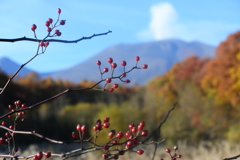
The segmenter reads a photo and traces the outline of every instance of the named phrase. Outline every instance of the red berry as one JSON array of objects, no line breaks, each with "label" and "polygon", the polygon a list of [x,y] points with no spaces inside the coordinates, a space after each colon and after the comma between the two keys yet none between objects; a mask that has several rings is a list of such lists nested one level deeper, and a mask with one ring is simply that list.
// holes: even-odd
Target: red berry
[{"label": "red berry", "polygon": [[22,116],[22,114],[23,113],[19,112],[18,111],[17,116],[21,117],[19,116]]},{"label": "red berry", "polygon": [[170,149],[167,148],[166,151],[168,153],[172,152],[170,150]]},{"label": "red berry", "polygon": [[132,141],[127,141],[126,146],[126,148],[129,148],[133,146],[133,145]]},{"label": "red berry", "polygon": [[72,132],[72,138],[77,138],[78,136],[78,134],[76,132]]},{"label": "red berry", "polygon": [[17,101],[15,101],[14,104],[16,105],[20,105],[21,103],[21,101],[19,100]]},{"label": "red berry", "polygon": [[133,127],[131,130],[132,133],[136,133],[137,131],[136,127]]},{"label": "red berry", "polygon": [[9,109],[13,109],[13,106],[11,105],[8,106]]},{"label": "red berry", "polygon": [[121,131],[117,133],[116,138],[120,139],[121,137],[122,139],[123,133]]},{"label": "red berry", "polygon": [[15,153],[18,152],[18,148],[16,148],[18,147],[14,148]]},{"label": "red berry", "polygon": [[10,124],[9,129],[13,129],[13,125],[11,125]]},{"label": "red berry", "polygon": [[8,114],[8,118],[11,118],[13,116],[9,115]]},{"label": "red berry", "polygon": [[118,84],[114,84],[112,87],[116,89],[117,87],[118,89]]},{"label": "red berry", "polygon": [[138,125],[138,131],[142,131],[144,126],[142,125]]},{"label": "red berry", "polygon": [[50,26],[50,22],[48,21],[46,21],[45,26],[48,27]]},{"label": "red berry", "polygon": [[52,30],[51,26],[50,28],[49,26],[47,29],[48,32],[51,32]]},{"label": "red berry", "polygon": [[63,33],[59,32],[55,34],[58,36],[62,36],[60,35]]},{"label": "red berry", "polygon": [[105,117],[104,120],[104,122],[109,122],[110,120],[110,118],[109,117]]},{"label": "red berry", "polygon": [[43,155],[43,153],[42,152],[38,152],[36,155],[36,156],[38,159],[42,159]]},{"label": "red berry", "polygon": [[147,69],[148,67],[147,63],[146,65],[145,63],[142,67],[142,69]]},{"label": "red berry", "polygon": [[105,122],[104,121],[103,127],[105,128],[109,128],[110,124],[111,123]]},{"label": "red berry", "polygon": [[6,137],[10,137],[10,133],[8,132],[6,132],[5,135]]},{"label": "red berry", "polygon": [[145,122],[143,121],[142,121],[138,124],[141,125],[144,127],[145,126]]},{"label": "red berry", "polygon": [[106,83],[111,83],[111,78],[107,78],[106,81]]},{"label": "red berry", "polygon": [[108,158],[108,154],[107,153],[103,153],[102,156],[102,158],[107,159]]},{"label": "red berry", "polygon": [[130,126],[128,126],[130,130],[135,126],[132,122],[131,124],[128,125]]},{"label": "red berry", "polygon": [[77,130],[80,131],[81,131],[81,126],[78,124],[76,127]]},{"label": "red berry", "polygon": [[101,64],[101,60],[100,62],[99,60],[95,63],[100,66]]},{"label": "red berry", "polygon": [[53,22],[52,18],[49,18],[48,21],[50,24]]},{"label": "red berry", "polygon": [[5,141],[4,138],[1,137],[0,140],[0,145]]},{"label": "red berry", "polygon": [[3,121],[1,124],[3,125],[1,126],[6,126],[6,122]]},{"label": "red berry", "polygon": [[101,130],[102,129],[102,125],[99,123],[98,122],[95,126],[96,131],[97,130]]},{"label": "red berry", "polygon": [[128,79],[124,82],[129,83],[130,83],[130,80]]},{"label": "red berry", "polygon": [[174,146],[174,150],[178,150],[178,147],[176,146]]},{"label": "red berry", "polygon": [[125,134],[126,138],[129,138],[131,134],[130,131],[127,131]]},{"label": "red berry", "polygon": [[55,30],[55,34],[59,33],[60,31],[59,30]]},{"label": "red berry", "polygon": [[126,61],[122,61],[121,65],[122,63],[122,66],[126,66],[127,62],[126,64]]},{"label": "red berry", "polygon": [[67,20],[61,20],[60,23],[60,25],[65,25],[65,21]]},{"label": "red berry", "polygon": [[50,158],[51,156],[51,152],[45,152],[45,156],[46,158]]},{"label": "red berry", "polygon": [[26,106],[26,104],[22,104],[21,107],[21,108],[25,108]]},{"label": "red berry", "polygon": [[36,154],[33,158],[33,160],[39,160],[39,157],[38,159]]},{"label": "red berry", "polygon": [[37,27],[34,23],[31,28],[32,31],[35,31]]},{"label": "red berry", "polygon": [[108,58],[108,62],[111,63],[113,62],[113,60],[110,56],[110,58]]},{"label": "red berry", "polygon": [[105,144],[102,148],[105,150],[108,150],[109,148],[109,146]]},{"label": "red berry", "polygon": [[101,124],[101,120],[99,118],[96,122],[96,124]]},{"label": "red berry", "polygon": [[48,41],[44,43],[44,45],[46,48],[49,44],[49,41]]},{"label": "red berry", "polygon": [[104,68],[103,71],[107,73],[108,72],[108,68]]},{"label": "red berry", "polygon": [[136,152],[140,155],[141,155],[145,152],[143,150],[139,150]]},{"label": "red berry", "polygon": [[86,132],[87,129],[85,125],[84,124],[81,128],[82,133],[83,132]]},{"label": "red berry", "polygon": [[112,140],[112,144],[116,144],[114,145],[118,144],[118,141],[117,140]]},{"label": "red berry", "polygon": [[93,128],[94,131],[97,131],[97,129],[95,125]]},{"label": "red berry", "polygon": [[44,46],[44,42],[40,42],[39,45],[39,46],[43,47]]},{"label": "red berry", "polygon": [[115,130],[111,130],[108,135],[108,137],[113,138],[116,133],[116,131]]},{"label": "red berry", "polygon": [[139,144],[138,143],[138,139],[137,138],[133,140],[132,139],[133,145]]},{"label": "red berry", "polygon": [[114,88],[110,88],[109,91],[109,92],[113,92],[114,90]]},{"label": "red berry", "polygon": [[126,77],[126,73],[124,73],[123,72],[122,77]]},{"label": "red berry", "polygon": [[180,158],[183,156],[181,155],[176,156],[179,158]]},{"label": "red berry", "polygon": [[112,63],[111,66],[112,68],[116,68],[117,66],[117,64],[116,63]]},{"label": "red berry", "polygon": [[58,13],[59,15],[61,13],[61,9],[59,7],[57,11]]},{"label": "red berry", "polygon": [[143,136],[147,136],[148,135],[148,131],[147,130],[143,130],[141,134]]},{"label": "red berry", "polygon": [[140,59],[139,56],[136,56],[135,59],[137,61],[141,60]]}]

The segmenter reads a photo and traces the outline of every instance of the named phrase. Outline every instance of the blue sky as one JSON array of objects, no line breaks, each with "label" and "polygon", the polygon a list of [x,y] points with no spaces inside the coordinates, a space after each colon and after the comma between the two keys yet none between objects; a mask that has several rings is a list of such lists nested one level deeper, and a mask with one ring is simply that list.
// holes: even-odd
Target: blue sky
[{"label": "blue sky", "polygon": [[[0,3],[0,38],[33,37],[33,33],[30,28],[32,24],[37,24],[37,34],[40,39],[47,34],[45,24],[46,20],[49,18],[57,19],[57,7],[62,9],[61,19],[66,19],[66,25],[58,27],[62,33],[62,37],[57,37],[57,39],[75,40],[83,36],[90,36],[94,33],[101,33],[110,30],[113,32],[105,36],[97,37],[74,44],[50,43],[50,44],[45,54],[39,56],[27,65],[27,67],[39,72],[45,72],[61,70],[72,66],[85,60],[98,53],[109,46],[120,44],[132,44],[165,39],[176,38],[188,41],[199,41],[216,46],[230,34],[239,30],[240,26],[240,16],[239,12],[240,0],[197,0],[193,1],[185,0],[145,0],[131,1],[123,0],[119,1],[107,0],[100,1],[86,0],[68,0],[70,1],[53,0],[49,1],[45,0],[24,0],[20,1],[8,0],[1,0]],[[20,64],[24,63],[36,53],[37,44],[33,42],[18,42],[16,43],[0,43],[0,57],[5,56],[10,58]]]}]

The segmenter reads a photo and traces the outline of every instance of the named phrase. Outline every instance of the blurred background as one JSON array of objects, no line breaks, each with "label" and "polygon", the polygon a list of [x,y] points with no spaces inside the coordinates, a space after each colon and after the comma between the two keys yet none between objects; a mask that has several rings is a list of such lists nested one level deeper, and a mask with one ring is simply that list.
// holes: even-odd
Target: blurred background
[{"label": "blurred background", "polygon": [[[17,129],[30,131],[35,130],[39,133],[58,140],[72,140],[71,134],[77,124],[85,124],[88,128],[87,136],[93,133],[92,128],[96,120],[110,117],[111,128],[125,132],[129,123],[146,122],[146,127],[150,132],[154,130],[174,104],[178,103],[176,108],[161,129],[161,138],[166,138],[165,145],[173,145],[179,142],[195,146],[206,141],[217,144],[226,140],[228,144],[235,145],[239,143],[240,128],[239,123],[240,105],[240,34],[239,30],[240,22],[240,17],[238,13],[240,2],[236,0],[226,1],[197,1],[191,2],[184,0],[180,2],[176,0],[162,1],[155,0],[132,2],[123,1],[119,2],[106,1],[102,2],[87,1],[32,1],[28,0],[21,2],[0,1],[0,17],[2,21],[0,28],[0,38],[15,38],[26,36],[33,39],[32,24],[37,24],[36,32],[39,39],[43,38],[47,34],[45,22],[49,18],[57,19],[57,8],[62,8],[61,19],[66,20],[66,25],[58,27],[63,35],[55,39],[73,40],[94,34],[113,31],[107,35],[102,36],[72,44],[61,44],[53,42],[49,45],[46,52],[29,63],[14,80],[0,97],[0,113],[7,113],[9,104],[13,105],[14,101],[19,100],[29,106],[55,95],[69,88],[79,88],[90,87],[101,79],[96,60],[102,61],[101,69],[110,65],[106,61],[110,56],[119,65],[113,75],[120,75],[123,71],[121,61],[125,60],[127,64],[126,69],[130,69],[136,64],[135,57],[140,56],[139,67],[143,64],[149,64],[148,70],[133,70],[126,78],[132,82],[128,84],[115,80],[106,87],[109,88],[117,82],[120,86],[111,93],[93,90],[68,93],[56,99],[43,104],[27,112],[24,116],[26,122],[19,122]],[[9,76],[34,55],[38,44],[32,42],[23,41],[12,43],[0,42],[0,87],[4,86]],[[17,142],[26,144],[39,143],[44,143],[45,141],[33,136],[25,141],[26,136],[18,135]],[[3,120],[11,126],[12,120],[7,118]],[[109,137],[105,136],[98,143],[104,143]],[[104,78],[109,77],[111,73],[103,74]],[[95,88],[101,88],[103,84]]]}]

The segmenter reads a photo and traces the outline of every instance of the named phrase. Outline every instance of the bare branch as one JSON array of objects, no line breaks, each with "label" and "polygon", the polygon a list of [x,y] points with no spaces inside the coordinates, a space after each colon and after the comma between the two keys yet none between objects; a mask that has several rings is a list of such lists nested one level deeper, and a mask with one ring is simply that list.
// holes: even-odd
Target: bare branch
[{"label": "bare branch", "polygon": [[232,157],[228,158],[224,158],[223,160],[227,160],[238,159],[240,156],[240,155],[239,155]]},{"label": "bare branch", "polygon": [[[101,80],[93,85],[93,86],[85,88],[80,88],[70,89],[70,88],[51,97],[37,103],[28,107],[21,108],[16,110],[14,110],[6,114],[1,116],[0,119],[0,120],[8,116],[21,111],[28,110],[29,110],[35,107],[52,100],[57,98],[69,92],[77,91],[81,91],[93,89],[102,82],[106,80],[107,79],[102,79],[104,80]],[[120,76],[112,77],[112,79],[120,79],[122,82],[121,77],[123,75],[118,75]],[[135,69],[141,69],[137,67],[133,67],[133,68],[126,72],[124,73],[128,73]],[[8,83],[7,83],[4,88],[6,88],[6,87]],[[0,91],[0,96],[3,91],[3,89],[1,93]],[[102,92],[105,89],[101,89]],[[10,80],[7,81],[10,82]],[[95,89],[98,90],[100,89]]]},{"label": "bare branch", "polygon": [[[166,121],[170,114],[175,108],[177,104],[176,102],[173,106],[168,112],[164,119],[155,130],[155,131],[152,132],[150,136],[145,139],[144,142],[148,141],[151,137],[159,131],[161,127]],[[159,136],[158,137],[159,139]]]},{"label": "bare branch", "polygon": [[30,41],[34,42],[45,41],[53,42],[68,43],[78,43],[80,41],[90,39],[94,37],[105,35],[108,35],[106,34],[113,32],[109,30],[108,32],[98,34],[94,34],[91,36],[87,37],[83,37],[79,39],[75,40],[68,40],[52,39],[42,39],[44,40],[33,38],[28,38],[24,36],[24,37],[12,39],[6,39],[0,38],[0,42],[10,42],[25,41]]}]

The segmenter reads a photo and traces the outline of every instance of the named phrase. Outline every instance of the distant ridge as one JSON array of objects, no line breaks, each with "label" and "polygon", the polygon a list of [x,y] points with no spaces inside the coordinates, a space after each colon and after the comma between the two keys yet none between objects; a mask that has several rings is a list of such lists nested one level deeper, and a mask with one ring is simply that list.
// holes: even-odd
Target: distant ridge
[{"label": "distant ridge", "polygon": [[[140,57],[139,65],[140,67],[144,64],[148,64],[149,68],[146,70],[135,70],[128,74],[127,78],[131,80],[131,84],[137,83],[141,85],[147,83],[151,79],[158,75],[162,74],[169,70],[173,65],[174,63],[179,62],[186,58],[190,56],[196,56],[200,58],[210,58],[214,57],[215,47],[196,41],[190,42],[186,42],[181,40],[176,39],[172,39],[166,40],[157,41],[135,44],[121,44],[109,47],[99,53],[93,57],[84,62],[67,69],[55,72],[49,73],[38,73],[42,78],[49,77],[56,79],[61,79],[71,81],[77,83],[84,79],[97,81],[100,80],[100,75],[98,67],[95,62],[99,59],[102,63],[101,68],[110,67],[109,63],[107,63],[107,59],[111,56],[118,66],[114,75],[118,75],[123,72],[123,68],[121,65],[121,61],[125,60],[127,63],[126,70],[130,69],[136,64],[135,57],[138,56]],[[0,69],[4,72],[8,74],[13,74],[20,66],[20,65],[5,57],[1,57],[0,60]],[[34,71],[24,67],[21,71],[19,75],[22,76]],[[110,77],[110,73],[109,73],[105,75],[104,74],[104,78]]]},{"label": "distant ridge", "polygon": [[[0,57],[0,71],[1,69],[4,73],[9,74],[13,74],[18,70],[21,65],[17,63],[6,57]],[[18,75],[23,76],[30,73],[31,72],[32,72],[34,71],[29,69],[25,67],[23,68],[22,68]]]},{"label": "distant ridge", "polygon": [[[47,75],[55,79],[59,78],[72,81],[77,83],[83,79],[86,79],[98,81],[100,77],[99,71],[95,61],[99,60],[102,61],[102,67],[110,67],[106,60],[111,56],[118,65],[116,71],[116,75],[122,73],[122,69],[121,62],[123,60],[127,61],[126,69],[129,69],[135,65],[135,56],[140,56],[139,65],[148,64],[149,68],[146,70],[139,71],[134,71],[130,74],[128,76],[132,83],[144,84],[155,76],[159,75],[164,73],[172,67],[174,63],[181,61],[186,58],[190,56],[196,56],[200,58],[208,58],[214,57],[215,47],[196,41],[190,42],[186,42],[181,40],[175,39],[169,39],[171,40],[166,40],[135,44],[121,44],[110,47],[102,51],[93,57],[86,61],[82,63],[76,65],[70,68]],[[109,76],[109,75],[104,78]]]}]

